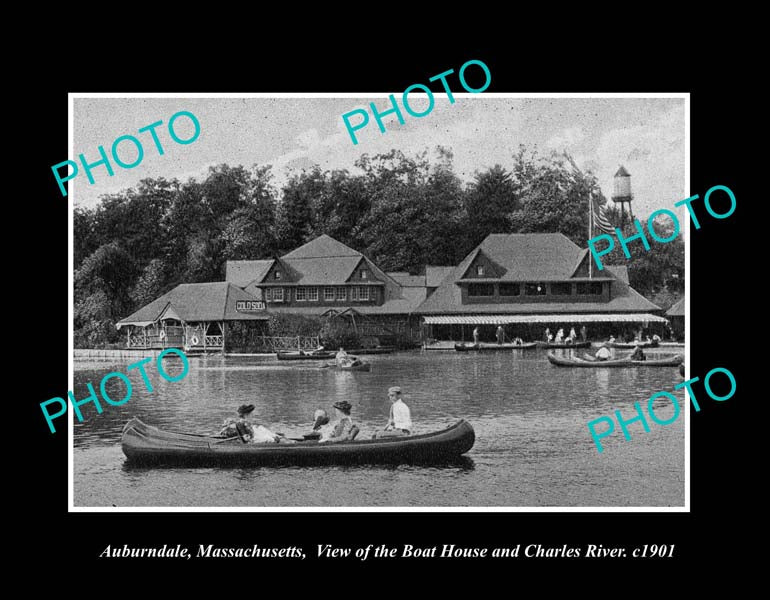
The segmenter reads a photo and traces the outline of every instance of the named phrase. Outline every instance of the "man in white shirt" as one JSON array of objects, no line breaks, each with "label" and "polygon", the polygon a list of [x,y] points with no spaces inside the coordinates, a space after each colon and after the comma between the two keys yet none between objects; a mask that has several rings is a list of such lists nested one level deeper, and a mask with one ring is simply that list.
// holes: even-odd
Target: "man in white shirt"
[{"label": "man in white shirt", "polygon": [[410,435],[412,427],[411,415],[408,406],[403,402],[400,387],[396,386],[389,388],[388,397],[392,404],[390,410],[389,419],[385,429],[376,433],[374,437],[379,438],[405,436]]}]

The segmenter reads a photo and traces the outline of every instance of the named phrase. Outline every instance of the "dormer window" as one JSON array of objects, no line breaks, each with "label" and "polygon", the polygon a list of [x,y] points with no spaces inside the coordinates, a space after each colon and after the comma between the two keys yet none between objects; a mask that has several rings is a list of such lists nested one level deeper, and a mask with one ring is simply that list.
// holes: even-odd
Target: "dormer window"
[{"label": "dormer window", "polygon": [[365,280],[368,279],[368,271],[364,269],[363,268],[360,272],[360,278]]},{"label": "dormer window", "polygon": [[485,275],[485,270],[483,265],[477,265],[476,270],[477,276],[482,277]]},{"label": "dormer window", "polygon": [[276,270],[274,273],[274,279],[276,280],[280,280],[281,278],[281,272],[280,270]]}]

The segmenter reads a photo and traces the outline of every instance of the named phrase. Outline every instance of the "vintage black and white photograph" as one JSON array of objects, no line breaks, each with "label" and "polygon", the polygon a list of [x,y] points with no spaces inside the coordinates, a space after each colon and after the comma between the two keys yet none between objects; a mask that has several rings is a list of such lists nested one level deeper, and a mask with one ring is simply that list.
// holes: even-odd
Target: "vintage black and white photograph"
[{"label": "vintage black and white photograph", "polygon": [[71,510],[429,510],[688,509],[688,397],[678,388],[685,376],[687,210],[674,204],[688,197],[688,94],[558,94],[436,93],[432,96],[395,94],[71,95],[71,159],[56,175],[72,206],[72,406],[70,417],[46,417],[52,431],[71,429]]}]

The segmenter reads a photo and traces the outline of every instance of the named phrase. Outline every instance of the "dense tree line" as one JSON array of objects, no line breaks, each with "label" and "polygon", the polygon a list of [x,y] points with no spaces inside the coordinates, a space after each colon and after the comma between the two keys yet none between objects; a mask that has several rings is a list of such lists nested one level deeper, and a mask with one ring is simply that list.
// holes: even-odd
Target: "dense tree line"
[{"label": "dense tree line", "polygon": [[[75,343],[86,346],[119,340],[114,323],[180,283],[223,281],[226,260],[260,259],[280,255],[324,233],[367,255],[385,270],[419,273],[428,265],[455,265],[490,233],[531,232],[561,232],[582,247],[586,247],[588,199],[592,193],[605,203],[594,174],[580,171],[568,155],[543,156],[521,147],[508,165],[497,165],[476,173],[472,181],[465,183],[454,173],[451,151],[438,146],[432,155],[427,151],[408,157],[398,150],[374,156],[363,155],[355,164],[355,174],[345,169],[324,172],[319,166],[293,174],[280,190],[275,187],[270,166],[232,167],[225,164],[210,168],[204,180],[144,179],[137,187],[103,197],[94,209],[75,209]],[[655,244],[650,252],[637,252],[632,261],[616,253],[608,262],[628,265],[632,286],[651,298],[662,293],[677,297],[684,285],[684,253],[681,238],[669,244]]]}]

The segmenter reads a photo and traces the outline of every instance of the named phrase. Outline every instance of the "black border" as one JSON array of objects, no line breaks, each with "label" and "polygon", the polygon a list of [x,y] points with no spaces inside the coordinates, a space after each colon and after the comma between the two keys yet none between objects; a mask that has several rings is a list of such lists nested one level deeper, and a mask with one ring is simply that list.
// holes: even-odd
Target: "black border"
[{"label": "black border", "polygon": [[[432,49],[358,39],[351,46],[334,52],[313,39],[294,48],[297,58],[257,44],[214,51],[208,46],[153,52],[128,66],[97,60],[84,69],[47,70],[35,103],[34,150],[27,159],[35,192],[19,203],[35,227],[30,258],[43,251],[45,280],[31,283],[45,286],[57,300],[37,322],[37,333],[46,340],[44,357],[35,340],[29,339],[26,351],[46,372],[27,381],[22,431],[32,431],[36,452],[25,446],[25,486],[35,505],[39,536],[26,536],[32,550],[56,558],[47,568],[52,575],[78,572],[140,576],[150,569],[170,577],[259,571],[264,576],[278,569],[300,576],[284,583],[287,591],[311,585],[308,573],[332,574],[335,565],[370,573],[406,567],[425,573],[452,573],[458,566],[478,575],[514,576],[519,580],[576,567],[584,574],[595,569],[653,574],[660,581],[683,565],[702,570],[731,559],[742,534],[743,477],[735,467],[746,461],[742,432],[748,412],[740,393],[725,403],[701,401],[702,412],[691,414],[691,513],[365,513],[361,514],[167,513],[67,513],[67,438],[48,433],[40,416],[39,402],[62,394],[67,384],[67,205],[50,173],[50,166],[67,156],[67,91],[170,92],[200,91],[247,92],[398,91],[473,58],[485,61],[494,77],[488,92],[691,92],[691,192],[702,195],[711,185],[726,185],[734,191],[740,206],[728,220],[711,220],[700,205],[696,210],[704,227],[692,232],[691,295],[691,374],[702,376],[715,365],[729,368],[743,388],[740,356],[728,343],[713,344],[715,337],[733,338],[742,327],[735,320],[738,291],[746,288],[731,279],[738,246],[736,242],[746,204],[740,135],[751,135],[739,124],[742,112],[733,86],[715,83],[711,65],[724,61],[719,49],[700,46],[697,54],[649,45],[630,50],[596,43],[584,48],[579,37],[533,44],[525,51],[514,41],[479,47],[449,39]],[[497,546],[537,543],[554,546],[676,544],[676,558],[665,561],[576,559],[520,560],[324,561],[313,559],[315,545],[323,542],[347,547],[385,544]],[[218,561],[132,560],[101,560],[97,557],[107,544],[195,546],[201,542],[232,546],[301,545],[309,556],[303,563],[289,561],[222,559]]]}]

